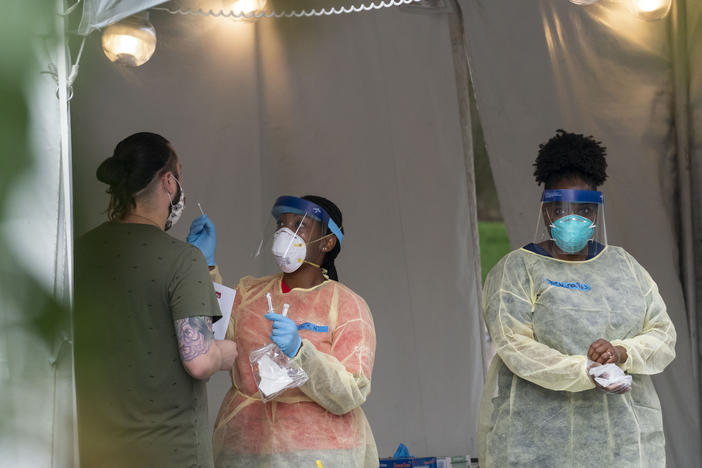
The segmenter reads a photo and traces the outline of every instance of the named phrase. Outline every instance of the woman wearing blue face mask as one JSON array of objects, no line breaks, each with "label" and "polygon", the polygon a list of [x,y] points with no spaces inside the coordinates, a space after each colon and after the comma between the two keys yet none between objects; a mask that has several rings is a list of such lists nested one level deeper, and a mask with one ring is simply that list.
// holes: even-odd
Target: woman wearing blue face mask
[{"label": "woman wearing blue face mask", "polygon": [[[487,276],[483,294],[483,314],[497,352],[488,372],[480,411],[479,432],[480,464],[484,467],[534,466],[553,467],[588,465],[655,467],[666,465],[660,404],[649,375],[659,373],[674,359],[676,334],[656,285],[646,270],[624,249],[607,244],[603,194],[596,189],[606,180],[605,148],[591,137],[560,131],[541,147],[535,165],[536,182],[544,185],[534,242],[505,256]],[[594,367],[610,364],[609,376],[622,371],[632,377],[629,384],[626,377],[604,387],[591,376]]]}]

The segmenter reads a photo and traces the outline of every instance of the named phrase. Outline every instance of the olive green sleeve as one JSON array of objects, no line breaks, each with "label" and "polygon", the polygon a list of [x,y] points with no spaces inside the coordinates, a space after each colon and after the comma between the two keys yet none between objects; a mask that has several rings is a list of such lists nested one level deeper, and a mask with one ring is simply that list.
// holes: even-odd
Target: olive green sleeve
[{"label": "olive green sleeve", "polygon": [[196,316],[209,316],[216,320],[221,317],[221,314],[206,261],[198,248],[188,245],[180,253],[175,262],[174,272],[168,286],[169,305],[173,320]]}]

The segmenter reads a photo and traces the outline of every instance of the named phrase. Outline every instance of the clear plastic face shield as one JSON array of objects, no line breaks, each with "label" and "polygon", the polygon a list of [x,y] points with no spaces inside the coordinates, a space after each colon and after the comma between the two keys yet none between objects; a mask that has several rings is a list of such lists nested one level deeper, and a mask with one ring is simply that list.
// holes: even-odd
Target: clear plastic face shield
[{"label": "clear plastic face shield", "polygon": [[553,256],[575,256],[591,258],[601,252],[607,244],[603,198],[602,192],[597,191],[564,189],[544,190],[539,210],[534,243]]},{"label": "clear plastic face shield", "polygon": [[276,201],[271,211],[273,218],[264,229],[263,236],[254,255],[259,256],[267,252],[271,252],[281,270],[286,273],[292,273],[301,267],[305,262],[317,267],[321,266],[314,261],[321,247],[320,242],[332,236],[337,237],[337,242],[342,243],[343,235],[340,229],[323,208],[312,202],[294,196],[281,196]]}]

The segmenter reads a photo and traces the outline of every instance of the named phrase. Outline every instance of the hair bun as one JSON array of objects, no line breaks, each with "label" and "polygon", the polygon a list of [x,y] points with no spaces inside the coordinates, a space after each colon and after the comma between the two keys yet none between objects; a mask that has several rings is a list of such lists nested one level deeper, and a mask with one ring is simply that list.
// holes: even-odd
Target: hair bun
[{"label": "hair bun", "polygon": [[116,186],[125,183],[128,174],[124,162],[112,156],[103,161],[97,169],[96,174],[98,180],[111,186]]}]

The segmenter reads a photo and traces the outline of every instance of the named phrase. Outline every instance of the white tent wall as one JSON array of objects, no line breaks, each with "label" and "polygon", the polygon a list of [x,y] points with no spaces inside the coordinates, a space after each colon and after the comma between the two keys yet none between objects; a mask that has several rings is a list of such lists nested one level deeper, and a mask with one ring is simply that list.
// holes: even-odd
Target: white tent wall
[{"label": "white tent wall", "polygon": [[[97,34],[89,38],[81,77],[72,106],[77,227],[79,235],[104,220],[105,188],[95,180],[95,169],[120,139],[135,131],[154,130],[169,138],[181,157],[188,203],[183,219],[173,234],[184,239],[189,220],[199,215],[198,201],[217,224],[218,240],[217,259],[227,284],[233,284],[243,275],[275,271],[272,263],[256,264],[249,257],[276,195],[316,193],[326,196],[341,206],[347,236],[337,265],[341,279],[366,299],[374,315],[378,341],[372,393],[365,407],[382,456],[390,456],[401,441],[416,455],[454,455],[474,453],[477,410],[483,379],[476,268],[477,240],[472,234],[475,221],[470,150],[464,148],[448,14],[418,14],[394,8],[376,12],[314,19],[262,20],[255,23],[151,14],[160,41],[153,59],[139,69],[127,70],[111,65],[100,51]],[[212,420],[230,382],[223,373],[210,381],[209,396]]]},{"label": "white tent wall", "polygon": [[[0,225],[2,272],[0,283],[0,391],[2,398],[0,426],[0,467],[73,467],[75,445],[74,428],[75,403],[74,393],[71,326],[69,313],[72,290],[72,236],[70,150],[68,94],[67,79],[71,58],[63,40],[63,19],[53,13],[47,21],[25,21],[32,32],[31,50],[34,60],[31,75],[24,87],[29,113],[29,149],[33,157],[27,170],[12,182],[12,188],[3,206],[4,218]],[[44,73],[54,65],[55,75]],[[17,158],[24,157],[18,147]]]},{"label": "white tent wall", "polygon": [[[263,172],[278,178],[264,181],[263,193],[317,191],[339,201],[346,214],[347,246],[339,267],[341,278],[363,294],[374,312],[378,344],[373,393],[366,408],[382,454],[390,456],[398,442],[405,442],[415,454],[462,454],[473,452],[477,403],[482,383],[482,369],[474,261],[476,254],[472,236],[468,188],[447,15],[415,14],[392,10],[379,14],[297,22],[260,22],[264,85]],[[323,176],[316,182],[311,174]]]},{"label": "white tent wall", "polygon": [[[609,179],[604,186],[609,243],[625,247],[650,271],[660,288],[678,332],[677,359],[655,382],[662,402],[669,465],[677,467],[700,466],[700,409],[697,358],[699,350],[694,333],[695,308],[686,309],[682,279],[685,255],[693,255],[681,244],[678,165],[674,111],[675,81],[669,20],[648,23],[632,16],[625,3],[603,2],[584,7],[561,1],[461,0],[470,66],[491,165],[512,246],[517,247],[532,241],[540,190],[533,181],[533,163],[540,143],[552,136],[557,128],[594,135],[608,147]],[[699,2],[687,2],[690,12],[690,48],[693,55],[691,88],[696,141],[695,184],[699,192],[700,110],[700,40],[700,9]]]}]

